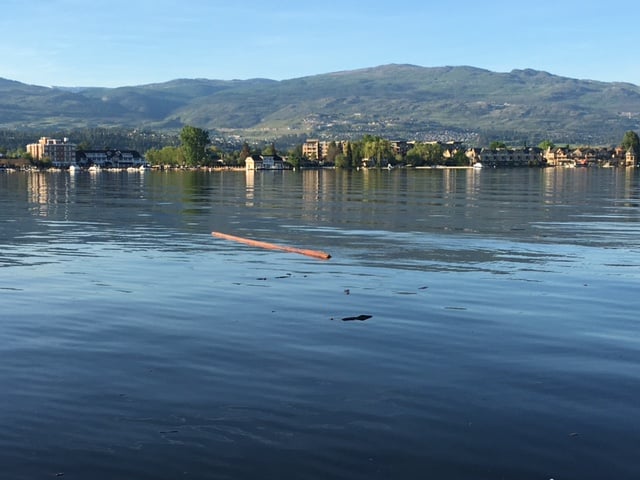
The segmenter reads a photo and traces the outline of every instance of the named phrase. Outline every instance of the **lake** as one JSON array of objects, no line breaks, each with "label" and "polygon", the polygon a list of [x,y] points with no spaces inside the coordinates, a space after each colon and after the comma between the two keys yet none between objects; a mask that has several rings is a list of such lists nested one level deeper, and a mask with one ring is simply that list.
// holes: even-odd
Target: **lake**
[{"label": "lake", "polygon": [[[262,172],[0,173],[0,478],[12,479],[323,479],[640,479],[640,172],[634,169],[522,169]],[[331,253],[329,260],[253,247],[213,237],[211,231]]]}]

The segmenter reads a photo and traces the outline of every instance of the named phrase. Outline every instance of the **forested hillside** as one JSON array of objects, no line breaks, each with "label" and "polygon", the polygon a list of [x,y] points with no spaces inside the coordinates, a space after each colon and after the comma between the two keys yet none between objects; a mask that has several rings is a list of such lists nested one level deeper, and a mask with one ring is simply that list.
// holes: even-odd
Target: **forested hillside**
[{"label": "forested hillside", "polygon": [[187,124],[209,129],[216,135],[239,135],[245,138],[277,138],[286,135],[311,135],[323,138],[347,138],[368,133],[393,138],[470,140],[475,143],[496,139],[533,144],[545,138],[556,142],[597,144],[618,142],[626,130],[640,130],[640,87],[630,84],[571,79],[533,70],[517,70],[507,73],[498,73],[471,67],[451,67],[429,68],[407,65],[388,65],[367,69],[332,73],[281,81],[261,79],[227,81],[199,79],[173,80],[165,83],[117,88],[46,88],[0,79],[0,128],[22,131],[60,131],[74,128],[115,127],[175,132]]}]

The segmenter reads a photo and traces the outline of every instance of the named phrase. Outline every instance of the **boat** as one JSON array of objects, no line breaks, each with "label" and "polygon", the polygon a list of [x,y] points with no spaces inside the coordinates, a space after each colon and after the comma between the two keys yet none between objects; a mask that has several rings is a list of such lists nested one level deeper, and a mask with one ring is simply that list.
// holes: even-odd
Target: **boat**
[{"label": "boat", "polygon": [[479,169],[483,168],[483,167],[482,163],[478,162],[477,162],[473,164],[473,168],[475,169]]},{"label": "boat", "polygon": [[89,172],[95,173],[100,171],[101,169],[99,165],[93,164],[88,169]]}]

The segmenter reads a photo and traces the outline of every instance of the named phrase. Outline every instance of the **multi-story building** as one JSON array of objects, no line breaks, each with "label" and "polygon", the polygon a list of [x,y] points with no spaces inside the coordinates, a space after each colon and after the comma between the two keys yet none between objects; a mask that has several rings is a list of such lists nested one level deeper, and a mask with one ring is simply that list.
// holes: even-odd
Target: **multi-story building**
[{"label": "multi-story building", "polygon": [[511,149],[507,148],[489,149],[484,148],[480,151],[478,161],[485,166],[541,166],[545,164],[545,158],[541,149],[536,147],[525,147],[523,148]]},{"label": "multi-story building", "polygon": [[322,160],[322,153],[321,142],[317,139],[309,139],[303,143],[302,152],[303,156],[309,159],[316,160]]},{"label": "multi-story building", "polygon": [[34,160],[49,160],[54,167],[61,167],[73,165],[76,161],[76,144],[69,142],[67,138],[61,140],[47,137],[41,137],[37,143],[27,145],[27,152],[31,155]]},{"label": "multi-story building", "polygon": [[346,152],[348,141],[321,141],[317,139],[308,139],[302,146],[302,152],[303,156],[310,160],[313,160],[321,162],[325,161],[327,157],[331,155],[330,150],[331,144],[335,142],[335,147],[337,148],[336,153],[343,154]]},{"label": "multi-story building", "polygon": [[145,160],[137,150],[125,150],[103,149],[101,150],[78,150],[76,156],[76,164],[84,167],[94,165],[101,167],[112,168],[118,168],[139,167],[145,164]]}]

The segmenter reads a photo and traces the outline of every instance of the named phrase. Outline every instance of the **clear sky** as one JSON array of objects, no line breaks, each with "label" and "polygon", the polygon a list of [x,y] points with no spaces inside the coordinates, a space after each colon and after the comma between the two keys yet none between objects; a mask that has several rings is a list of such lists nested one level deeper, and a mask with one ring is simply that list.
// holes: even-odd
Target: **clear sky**
[{"label": "clear sky", "polygon": [[243,79],[260,77],[278,80],[393,63],[408,63],[423,66],[468,65],[505,73],[513,69],[531,68],[573,78],[629,82],[640,86],[640,0],[539,0],[528,2],[513,0],[399,0],[387,1],[323,0],[319,1],[283,0],[2,0],[0,7],[0,77],[43,86],[123,86],[162,82],[178,78]]}]

